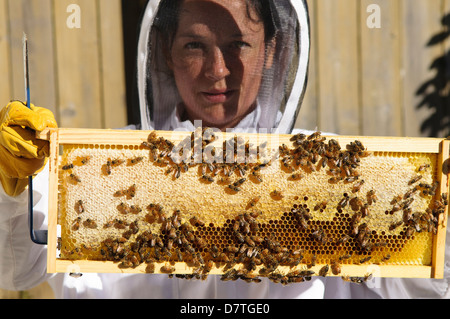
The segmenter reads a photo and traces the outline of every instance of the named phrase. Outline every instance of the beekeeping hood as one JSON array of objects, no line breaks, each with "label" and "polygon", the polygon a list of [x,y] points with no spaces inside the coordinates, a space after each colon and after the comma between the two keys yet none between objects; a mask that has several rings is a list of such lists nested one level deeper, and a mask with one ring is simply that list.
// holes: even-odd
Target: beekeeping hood
[{"label": "beekeeping hood", "polygon": [[[276,50],[271,68],[265,70],[258,96],[258,108],[248,116],[246,126],[248,132],[264,129],[268,132],[284,134],[291,132],[298,114],[306,87],[310,45],[309,36],[309,20],[306,0],[266,0],[267,5],[271,7],[271,14],[276,30]],[[178,129],[174,127],[168,127],[168,123],[174,123],[170,120],[175,114],[174,110],[181,100],[170,72],[164,69],[165,61],[161,46],[157,42],[152,27],[157,19],[164,19],[158,13],[158,9],[162,1],[172,1],[170,0],[149,0],[142,21],[138,45],[137,78],[137,84],[139,101],[141,128],[145,130],[156,129]]]}]

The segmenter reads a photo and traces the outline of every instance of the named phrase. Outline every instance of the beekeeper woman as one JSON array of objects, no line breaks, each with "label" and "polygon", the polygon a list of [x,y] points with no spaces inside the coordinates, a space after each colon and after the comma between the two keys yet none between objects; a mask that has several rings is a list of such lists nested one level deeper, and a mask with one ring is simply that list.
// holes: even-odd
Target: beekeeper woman
[{"label": "beekeeper woman", "polygon": [[[292,130],[305,88],[309,49],[309,29],[306,1],[270,0],[179,0],[162,1],[150,0],[143,17],[138,50],[138,86],[140,121],[130,128],[174,130],[193,130],[195,125],[214,127],[222,130],[231,129],[249,132],[269,132],[288,133]],[[30,111],[21,102],[12,102],[1,111],[0,154],[1,158],[0,173],[2,187],[0,197],[0,288],[12,290],[27,289],[47,280],[58,297],[191,298],[307,298],[323,297],[324,285],[320,278],[302,284],[283,287],[265,280],[257,285],[243,282],[222,282],[218,276],[209,276],[206,281],[185,281],[181,279],[170,279],[165,275],[84,274],[78,278],[66,274],[46,275],[46,247],[33,244],[28,234],[27,215],[26,177],[41,170],[48,152],[48,144],[35,140],[29,129],[40,131],[46,127],[57,127],[51,111],[33,106]],[[46,228],[48,177],[48,168],[44,168],[34,179],[34,210],[39,227]]]}]

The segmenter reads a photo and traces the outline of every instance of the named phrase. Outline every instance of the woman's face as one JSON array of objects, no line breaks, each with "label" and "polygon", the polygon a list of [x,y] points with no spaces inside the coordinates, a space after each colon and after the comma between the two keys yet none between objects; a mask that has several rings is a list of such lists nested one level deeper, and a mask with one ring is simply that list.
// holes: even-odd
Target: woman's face
[{"label": "woman's face", "polygon": [[228,127],[234,127],[246,115],[253,110],[260,85],[264,68],[269,66],[270,60],[265,61],[266,52],[264,25],[251,9],[249,16],[245,0],[185,0],[181,7],[178,29],[175,35],[168,60],[169,66],[173,72],[177,87],[182,98],[187,116],[191,121],[199,119],[203,121],[203,125],[218,128],[223,130]]}]

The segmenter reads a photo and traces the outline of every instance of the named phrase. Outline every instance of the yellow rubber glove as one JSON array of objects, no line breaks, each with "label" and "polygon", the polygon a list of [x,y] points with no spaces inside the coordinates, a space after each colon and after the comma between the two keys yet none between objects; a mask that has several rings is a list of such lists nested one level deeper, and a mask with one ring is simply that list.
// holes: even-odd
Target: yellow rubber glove
[{"label": "yellow rubber glove", "polygon": [[47,128],[56,128],[57,124],[53,114],[50,110],[43,108],[37,107],[31,104],[31,110],[23,103],[19,101],[13,101],[0,111],[0,181],[6,193],[11,196],[16,196],[22,193],[28,184],[28,176],[32,176],[42,170],[46,163],[49,153],[49,141],[35,139],[36,131],[41,131]]}]

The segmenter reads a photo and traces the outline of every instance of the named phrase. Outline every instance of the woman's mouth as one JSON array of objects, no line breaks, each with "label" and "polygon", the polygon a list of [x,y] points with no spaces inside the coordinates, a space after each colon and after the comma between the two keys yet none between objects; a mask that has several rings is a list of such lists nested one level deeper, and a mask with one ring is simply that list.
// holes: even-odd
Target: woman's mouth
[{"label": "woman's mouth", "polygon": [[230,98],[234,91],[230,90],[214,90],[210,91],[202,92],[202,95],[208,102],[213,103],[225,103]]}]

